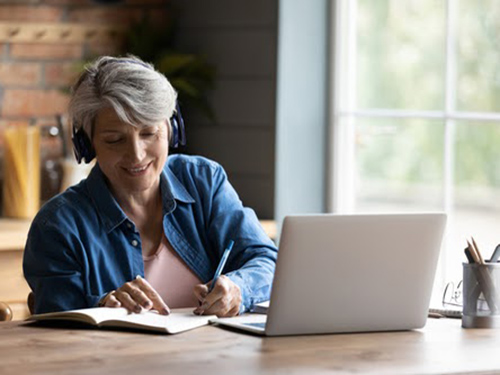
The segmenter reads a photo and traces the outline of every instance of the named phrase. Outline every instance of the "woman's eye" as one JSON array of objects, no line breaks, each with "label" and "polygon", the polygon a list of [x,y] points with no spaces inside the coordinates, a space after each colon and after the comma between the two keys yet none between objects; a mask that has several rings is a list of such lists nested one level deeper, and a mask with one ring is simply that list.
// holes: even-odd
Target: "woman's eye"
[{"label": "woman's eye", "polygon": [[157,134],[153,132],[150,132],[146,133],[141,134],[146,137],[151,137],[156,135]]},{"label": "woman's eye", "polygon": [[106,138],[105,143],[112,145],[110,144],[116,144],[120,142],[121,142],[121,138],[116,138],[118,139],[107,139]]}]

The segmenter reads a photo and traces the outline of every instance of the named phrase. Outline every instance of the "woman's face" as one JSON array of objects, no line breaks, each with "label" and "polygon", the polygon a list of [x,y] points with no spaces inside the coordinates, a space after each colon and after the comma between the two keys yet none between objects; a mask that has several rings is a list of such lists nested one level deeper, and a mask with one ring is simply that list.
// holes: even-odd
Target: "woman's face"
[{"label": "woman's face", "polygon": [[162,121],[157,123],[147,124],[143,127],[135,127],[123,122],[112,108],[107,108],[100,111],[96,119],[92,141],[100,168],[110,182],[112,189],[127,193],[140,193],[158,187],[159,178],[168,155],[168,131],[166,122]]}]

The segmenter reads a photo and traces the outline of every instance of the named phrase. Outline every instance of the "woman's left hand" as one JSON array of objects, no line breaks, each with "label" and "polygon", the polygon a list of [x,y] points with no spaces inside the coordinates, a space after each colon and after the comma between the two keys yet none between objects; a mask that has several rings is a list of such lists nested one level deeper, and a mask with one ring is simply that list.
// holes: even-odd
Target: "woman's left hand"
[{"label": "woman's left hand", "polygon": [[198,315],[216,315],[219,317],[230,317],[238,315],[242,298],[240,288],[225,275],[221,275],[218,279],[212,291],[208,293],[211,282],[204,284],[199,284],[194,287],[194,292],[201,305],[194,310],[194,313]]}]

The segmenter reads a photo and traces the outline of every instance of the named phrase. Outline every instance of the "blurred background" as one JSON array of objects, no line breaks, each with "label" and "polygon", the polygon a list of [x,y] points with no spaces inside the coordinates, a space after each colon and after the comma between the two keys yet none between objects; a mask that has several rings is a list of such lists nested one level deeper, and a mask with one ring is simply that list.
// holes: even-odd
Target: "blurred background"
[{"label": "blurred background", "polygon": [[448,281],[460,281],[465,239],[472,234],[487,258],[500,241],[497,229],[500,222],[500,33],[500,3],[490,0],[478,2],[462,0],[183,0],[19,0],[0,2],[0,182],[2,214],[0,231],[12,237],[1,237],[4,261],[0,273],[16,274],[12,282],[21,288],[14,297],[10,288],[0,289],[0,300],[17,301],[25,288],[18,268],[29,220],[42,203],[88,172],[75,166],[69,141],[70,123],[66,115],[69,88],[87,61],[104,54],[117,55],[132,53],[157,65],[178,90],[187,128],[187,146],[177,152],[208,156],[223,165],[244,204],[255,209],[260,219],[273,221],[278,226],[286,214],[323,212],[358,213],[447,211],[448,225],[442,251],[434,295],[439,296]]},{"label": "blurred background", "polygon": [[278,20],[278,1],[257,0],[208,2],[200,0],[177,1],[161,0],[5,0],[0,2],[0,210],[0,301],[6,302],[14,309],[14,319],[21,319],[28,314],[25,301],[29,291],[22,275],[22,252],[31,220],[43,203],[86,175],[90,168],[75,164],[70,138],[71,130],[67,109],[70,88],[86,63],[99,55],[123,55],[132,53],[152,63],[167,76],[178,92],[187,132],[187,146],[175,152],[203,155],[216,160],[223,165],[244,204],[254,208],[260,219],[274,219],[277,46]]},{"label": "blurred background", "polygon": [[[132,53],[155,64],[166,74],[180,94],[180,101],[186,121],[189,143],[184,152],[202,154],[220,161],[227,170],[233,183],[247,204],[255,208],[263,218],[271,218],[273,214],[274,143],[277,11],[277,1],[238,1],[236,5],[229,1],[218,1],[214,6],[202,1],[128,0],[122,1],[58,0],[0,2],[0,17],[2,36],[0,52],[0,126],[4,128],[11,124],[33,124],[41,130],[41,201],[45,201],[59,191],[62,178],[61,157],[72,158],[71,144],[65,150],[61,141],[69,138],[70,127],[66,114],[69,89],[86,62],[100,55],[121,55]],[[57,123],[57,115],[62,116],[62,126]]]},{"label": "blurred background", "polygon": [[465,0],[379,1],[359,0],[339,2],[338,9],[345,16],[337,25],[337,57],[342,75],[337,82],[337,126],[351,147],[340,157],[347,166],[349,182],[337,184],[337,207],[353,212],[430,211],[445,210],[448,214],[448,224],[438,276],[440,285],[453,279],[457,284],[461,277],[461,263],[464,259],[465,239],[473,235],[487,259],[500,241],[499,231],[500,222],[500,60],[500,3],[493,1],[474,2]]}]

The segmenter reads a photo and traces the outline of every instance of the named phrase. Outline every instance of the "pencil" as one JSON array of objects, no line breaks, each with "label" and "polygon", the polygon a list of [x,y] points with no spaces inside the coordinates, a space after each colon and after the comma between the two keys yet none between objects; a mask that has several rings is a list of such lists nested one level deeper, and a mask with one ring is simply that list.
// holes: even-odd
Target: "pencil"
[{"label": "pencil", "polygon": [[473,237],[471,235],[472,244],[474,247],[478,255],[478,257],[480,260],[481,261],[480,264],[485,264],[484,260],[476,243]]},{"label": "pencil", "polygon": [[477,253],[476,250],[471,243],[467,240],[468,248],[471,255],[474,261],[474,263],[483,264],[480,262],[480,258],[479,258]]},{"label": "pencil", "polygon": [[474,260],[468,247],[464,249],[464,252],[467,258],[469,264],[470,263],[474,263]]},{"label": "pencil", "polygon": [[[475,276],[480,289],[483,293],[490,310],[494,313],[498,313],[498,307],[494,298],[495,294],[495,286],[492,279],[491,275],[486,268],[482,267],[474,269]],[[480,265],[485,265],[484,259],[482,257],[473,238],[471,236],[472,244],[467,239],[468,248],[474,261]]]}]

